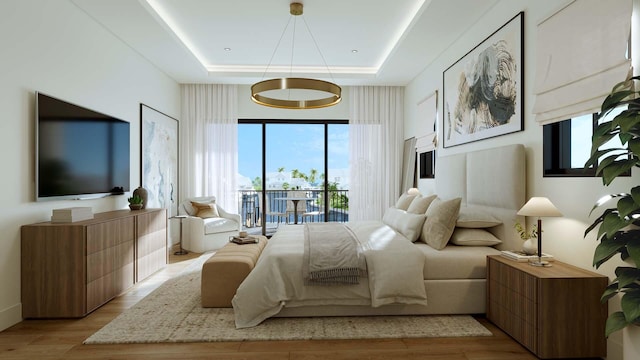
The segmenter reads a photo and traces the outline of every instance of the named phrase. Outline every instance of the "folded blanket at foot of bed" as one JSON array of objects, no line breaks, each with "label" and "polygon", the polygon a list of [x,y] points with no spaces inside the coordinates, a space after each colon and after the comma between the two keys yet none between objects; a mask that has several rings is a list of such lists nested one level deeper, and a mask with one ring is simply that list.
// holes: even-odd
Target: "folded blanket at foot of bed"
[{"label": "folded blanket at foot of bed", "polygon": [[355,236],[348,227],[341,223],[315,223],[313,224],[305,224],[304,233],[305,244],[303,262],[303,276],[305,285],[330,285],[359,284],[359,277],[367,277],[366,261],[362,252],[362,247]]}]

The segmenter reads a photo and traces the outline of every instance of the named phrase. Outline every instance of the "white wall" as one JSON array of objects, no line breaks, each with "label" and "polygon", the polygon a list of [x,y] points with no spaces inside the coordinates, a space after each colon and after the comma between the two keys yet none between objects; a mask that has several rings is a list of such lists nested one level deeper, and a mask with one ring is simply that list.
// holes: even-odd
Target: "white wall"
[{"label": "white wall", "polygon": [[106,211],[126,207],[126,195],[96,200],[68,201],[34,202],[34,92],[41,91],[52,96],[129,121],[131,125],[131,189],[138,187],[140,176],[140,135],[139,104],[144,103],[176,118],[180,112],[179,85],[157,69],[99,25],[69,1],[3,0],[0,5],[0,142],[3,151],[2,172],[0,179],[0,310],[0,331],[21,320],[20,277],[20,225],[49,220],[52,209],[79,205],[92,207],[94,212]]},{"label": "white wall", "polygon": [[[514,143],[523,143],[527,149],[527,196],[548,196],[565,217],[544,219],[543,250],[554,255],[557,259],[583,268],[596,271],[591,265],[594,251],[597,244],[594,234],[583,239],[583,232],[595,217],[589,218],[589,212],[597,199],[605,194],[627,190],[640,181],[640,174],[635,168],[632,177],[617,180],[608,189],[603,186],[600,178],[544,178],[542,171],[542,127],[535,122],[532,112],[534,100],[533,90],[535,73],[536,37],[536,24],[568,1],[564,0],[542,1],[510,0],[497,2],[485,17],[471,27],[457,42],[453,44],[432,63],[426,65],[425,70],[407,86],[405,94],[405,139],[417,133],[421,125],[416,118],[416,103],[437,89],[440,95],[438,107],[440,114],[442,107],[442,72],[519,12],[524,11],[525,36],[524,131],[444,149],[441,145],[437,150],[438,157],[464,152],[469,152]],[[622,359],[622,337],[620,332],[611,336],[608,342],[608,359]],[[597,271],[614,279],[614,267],[621,265],[622,261],[612,261]],[[419,188],[424,193],[434,192],[434,180],[419,180]],[[609,311],[616,311],[619,306],[615,301],[609,301]],[[636,337],[635,342],[640,344],[640,338]],[[624,348],[631,346],[627,343]]]}]

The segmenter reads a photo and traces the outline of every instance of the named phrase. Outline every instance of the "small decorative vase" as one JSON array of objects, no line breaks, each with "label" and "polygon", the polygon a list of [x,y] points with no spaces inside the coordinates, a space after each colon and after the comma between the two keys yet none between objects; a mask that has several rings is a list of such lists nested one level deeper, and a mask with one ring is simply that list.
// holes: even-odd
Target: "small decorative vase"
[{"label": "small decorative vase", "polygon": [[533,255],[537,253],[537,239],[533,238],[528,238],[523,244],[523,252],[528,255]]},{"label": "small decorative vase", "polygon": [[139,195],[138,196],[143,199],[142,205],[140,209],[145,209],[147,204],[148,194],[148,192],[144,187],[140,186],[133,191],[133,196]]}]

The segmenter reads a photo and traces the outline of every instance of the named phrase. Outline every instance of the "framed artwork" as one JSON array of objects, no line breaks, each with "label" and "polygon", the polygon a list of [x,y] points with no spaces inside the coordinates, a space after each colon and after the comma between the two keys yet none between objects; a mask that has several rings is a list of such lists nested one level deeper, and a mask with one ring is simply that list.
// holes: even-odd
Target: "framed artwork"
[{"label": "framed artwork", "polygon": [[523,59],[524,29],[524,13],[520,12],[451,66],[443,72],[443,120],[442,133],[443,147],[449,147],[524,130],[523,105],[523,82],[524,78]]},{"label": "framed artwork", "polygon": [[167,115],[144,104],[140,104],[141,134],[141,184],[148,192],[147,208],[167,208],[168,217],[177,215],[178,187],[178,120]]}]

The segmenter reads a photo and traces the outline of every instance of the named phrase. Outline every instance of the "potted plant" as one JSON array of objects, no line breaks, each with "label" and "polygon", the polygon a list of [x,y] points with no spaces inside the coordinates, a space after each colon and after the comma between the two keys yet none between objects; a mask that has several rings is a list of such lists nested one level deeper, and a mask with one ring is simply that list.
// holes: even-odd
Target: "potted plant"
[{"label": "potted plant", "polygon": [[136,194],[137,195],[132,196],[127,199],[129,203],[129,208],[132,210],[138,210],[142,209],[143,205],[143,198]]},{"label": "potted plant", "polygon": [[[602,213],[585,231],[585,236],[599,226],[597,234],[598,244],[594,254],[593,265],[597,268],[618,254],[628,266],[618,266],[615,270],[616,277],[603,294],[601,299],[604,303],[617,294],[621,294],[621,311],[611,313],[606,322],[606,336],[631,325],[640,326],[640,185],[631,188],[628,192],[605,196],[596,203],[591,212],[613,199],[617,199],[616,206],[604,209]],[[608,186],[619,176],[635,167],[640,167],[640,99],[635,98],[640,92],[633,89],[634,84],[638,90],[640,76],[636,76],[615,86],[603,103],[598,118],[600,120],[614,109],[627,104],[628,108],[613,118],[598,125],[593,133],[591,155],[584,167],[597,165],[596,174],[602,177],[603,185]],[[627,149],[613,148],[600,150],[600,146],[617,136]]]},{"label": "potted plant", "polygon": [[523,252],[528,255],[532,255],[537,253],[537,225],[533,225],[531,231],[527,232],[525,228],[518,222],[516,221],[514,225],[515,230],[517,231],[521,239],[524,240],[523,247]]}]

